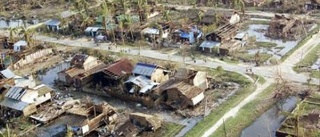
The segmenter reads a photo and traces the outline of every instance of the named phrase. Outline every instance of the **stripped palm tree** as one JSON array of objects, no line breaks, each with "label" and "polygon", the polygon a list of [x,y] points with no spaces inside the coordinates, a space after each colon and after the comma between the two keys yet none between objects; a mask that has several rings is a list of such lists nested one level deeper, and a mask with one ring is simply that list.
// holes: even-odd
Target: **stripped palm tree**
[{"label": "stripped palm tree", "polygon": [[34,33],[34,30],[33,29],[29,29],[25,27],[22,27],[22,28],[19,33],[19,35],[23,35],[24,40],[26,41],[28,46],[31,46],[32,41],[33,43],[32,37]]},{"label": "stripped palm tree", "polygon": [[245,4],[244,0],[233,0],[232,2],[233,8],[240,7],[240,9],[243,15],[244,13],[245,15]]},{"label": "stripped palm tree", "polygon": [[7,30],[9,30],[9,41],[12,42],[13,42],[14,36],[17,32],[17,28],[11,27]]}]

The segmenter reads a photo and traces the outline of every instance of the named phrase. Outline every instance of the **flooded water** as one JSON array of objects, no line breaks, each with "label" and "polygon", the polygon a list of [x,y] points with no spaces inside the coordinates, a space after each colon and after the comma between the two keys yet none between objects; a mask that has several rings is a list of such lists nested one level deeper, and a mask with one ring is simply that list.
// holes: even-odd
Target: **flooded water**
[{"label": "flooded water", "polygon": [[[285,118],[285,116],[284,116],[279,113],[281,111],[276,107],[278,106],[273,106],[272,108],[267,111],[253,122],[251,125],[242,131],[241,137],[275,137],[275,132],[281,125],[281,124]],[[282,105],[282,110],[291,112],[295,107],[298,100],[296,97],[291,97],[287,99],[286,99]]]},{"label": "flooded water", "polygon": [[258,51],[261,53],[267,53],[272,55],[277,59],[279,59],[289,51],[297,45],[298,41],[285,41],[277,39],[273,39],[269,38],[264,35],[268,27],[268,25],[254,24],[253,25],[249,25],[249,27],[247,31],[249,35],[249,37],[255,36],[257,42],[268,42],[275,43],[278,45],[275,47],[273,47],[270,49],[265,48],[253,49],[248,50],[249,55],[250,54],[254,54],[258,52]]}]

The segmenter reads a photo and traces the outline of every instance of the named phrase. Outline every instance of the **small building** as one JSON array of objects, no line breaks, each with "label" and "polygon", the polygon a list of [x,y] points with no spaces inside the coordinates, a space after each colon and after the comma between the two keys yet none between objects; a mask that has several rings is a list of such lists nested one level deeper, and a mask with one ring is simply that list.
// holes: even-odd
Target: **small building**
[{"label": "small building", "polygon": [[44,23],[50,31],[56,31],[60,30],[60,23],[62,23],[58,20],[56,19],[52,19],[48,20],[48,21]]},{"label": "small building", "polygon": [[249,34],[246,32],[240,32],[242,33],[238,33],[234,38],[234,40],[240,41],[241,43],[241,47],[244,47],[247,43],[248,37],[249,39]]},{"label": "small building", "polygon": [[126,81],[125,84],[126,89],[129,93],[134,94],[134,93],[139,94],[146,94],[148,93],[159,84],[152,81],[144,76],[140,76],[142,75],[134,77],[128,78],[130,79]]},{"label": "small building", "polygon": [[157,65],[145,63],[140,62],[136,64],[132,72],[133,74],[133,76],[144,76],[154,82],[159,83],[163,82],[169,79],[168,71],[164,69],[164,68]]},{"label": "small building", "polygon": [[181,81],[181,82],[176,83],[165,89],[165,90],[163,93],[164,98],[164,102],[168,103],[171,106],[175,108],[185,108],[190,106],[194,106],[200,103],[204,98],[204,90],[196,86],[194,86],[185,82]]},{"label": "small building", "polygon": [[87,27],[84,31],[87,36],[95,37],[99,35],[100,33],[99,32],[104,29],[102,27],[94,26],[92,27]]},{"label": "small building", "polygon": [[21,113],[25,116],[27,116],[31,114],[36,112],[37,110],[36,106],[41,104],[51,99],[51,93],[52,89],[44,85],[40,85],[36,87],[31,89],[23,87],[19,87],[15,86],[9,89],[5,96],[5,98],[0,104],[2,106]]},{"label": "small building", "polygon": [[220,42],[211,41],[207,40],[206,40],[202,42],[199,47],[200,47],[202,51],[211,53],[215,51],[219,54],[219,48],[221,44]]},{"label": "small building", "polygon": [[23,40],[21,40],[19,41],[15,43],[14,42],[13,49],[15,52],[19,52],[25,49],[26,49],[27,45],[27,42]]}]

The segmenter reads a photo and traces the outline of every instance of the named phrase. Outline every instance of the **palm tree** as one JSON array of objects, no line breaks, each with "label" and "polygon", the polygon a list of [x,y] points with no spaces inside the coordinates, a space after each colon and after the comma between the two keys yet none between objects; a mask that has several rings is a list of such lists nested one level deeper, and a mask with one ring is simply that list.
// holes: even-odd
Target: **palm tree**
[{"label": "palm tree", "polygon": [[32,41],[32,37],[34,33],[34,30],[33,29],[29,29],[25,27],[22,27],[21,31],[20,29],[19,35],[23,35],[24,40],[26,41],[28,46],[32,46],[30,45]]},{"label": "palm tree", "polygon": [[13,42],[14,35],[17,33],[17,29],[13,27],[10,27],[9,30],[9,38],[10,42]]},{"label": "palm tree", "polygon": [[245,12],[245,2],[242,0],[233,0],[232,2],[233,8],[240,7],[241,12],[244,14]]},{"label": "palm tree", "polygon": [[138,7],[137,8],[139,16],[139,21],[141,26],[142,25],[143,17],[144,19],[143,14],[146,10],[144,8],[146,5],[146,0],[138,0],[137,5]]},{"label": "palm tree", "polygon": [[170,12],[170,10],[165,10],[163,14],[163,20],[167,21],[171,21]]},{"label": "palm tree", "polygon": [[132,31],[133,25],[132,27],[133,23],[133,20],[131,16],[129,15],[125,15],[125,19],[124,17],[125,21],[124,23],[126,24],[124,24],[126,29],[129,29],[130,33],[130,38],[133,39],[133,29]]},{"label": "palm tree", "polygon": [[118,26],[120,30],[121,36],[122,44],[125,45],[124,38],[124,21],[122,20],[119,22],[119,26]]}]

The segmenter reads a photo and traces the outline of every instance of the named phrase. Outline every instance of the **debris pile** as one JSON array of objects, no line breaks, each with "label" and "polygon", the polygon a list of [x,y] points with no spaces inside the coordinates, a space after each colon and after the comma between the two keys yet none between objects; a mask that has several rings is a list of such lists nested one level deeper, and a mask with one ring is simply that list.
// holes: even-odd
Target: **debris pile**
[{"label": "debris pile", "polygon": [[277,15],[276,13],[275,17],[273,17],[270,23],[267,31],[265,35],[269,37],[277,39],[279,38],[283,38],[289,40],[293,40],[297,39],[306,34],[311,27],[312,27],[313,22],[314,21],[300,18],[287,17],[283,15]]}]

